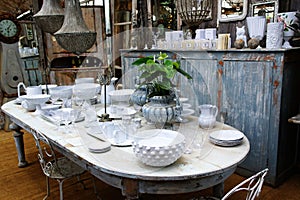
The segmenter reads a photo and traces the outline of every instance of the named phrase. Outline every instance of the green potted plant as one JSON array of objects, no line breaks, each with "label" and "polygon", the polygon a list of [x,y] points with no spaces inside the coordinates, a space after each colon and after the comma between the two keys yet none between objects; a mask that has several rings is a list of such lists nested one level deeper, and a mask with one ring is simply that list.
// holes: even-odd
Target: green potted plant
[{"label": "green potted plant", "polygon": [[141,82],[135,92],[132,96],[132,102],[144,107],[142,107],[143,114],[147,121],[163,123],[170,122],[180,114],[180,109],[178,103],[174,99],[176,98],[175,94],[174,85],[172,81],[176,74],[176,73],[180,73],[188,79],[192,79],[192,77],[186,72],[180,68],[180,61],[173,61],[169,59],[167,53],[161,53],[156,56],[152,56],[142,57],[134,61],[132,65],[138,66],[138,70],[142,73],[139,78]]},{"label": "green potted plant", "polygon": [[139,78],[143,81],[139,85],[138,87],[145,86],[149,89],[148,98],[155,96],[170,95],[170,91],[175,87],[172,83],[172,80],[175,76],[177,72],[181,73],[183,75],[188,79],[192,79],[192,77],[186,72],[180,68],[180,61],[174,61],[167,59],[168,55],[165,53],[161,53],[157,56],[142,57],[134,61],[131,65],[139,66],[139,71],[143,72]]}]

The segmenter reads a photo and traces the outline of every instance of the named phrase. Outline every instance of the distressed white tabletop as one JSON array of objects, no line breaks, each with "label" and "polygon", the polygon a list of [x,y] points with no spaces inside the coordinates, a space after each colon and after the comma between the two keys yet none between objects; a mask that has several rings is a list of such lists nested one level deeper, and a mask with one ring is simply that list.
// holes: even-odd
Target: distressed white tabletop
[{"label": "distressed white tabletop", "polygon": [[[11,101],[2,106],[2,110],[18,125],[30,132],[35,131],[41,132],[57,145],[74,155],[88,165],[87,168],[99,178],[101,179],[101,174],[111,175],[114,177],[145,181],[180,181],[194,179],[199,179],[216,175],[219,176],[227,170],[233,173],[237,165],[245,159],[251,147],[248,140],[245,136],[241,145],[230,147],[223,147],[214,145],[210,143],[207,136],[202,150],[196,150],[189,154],[183,154],[183,156],[170,166],[160,168],[147,166],[140,162],[133,153],[132,147],[112,147],[110,151],[103,153],[90,153],[81,136],[81,134],[86,132],[82,121],[76,124],[77,129],[80,133],[76,132],[67,134],[62,131],[57,131],[57,126],[43,119],[38,115],[32,112],[28,112],[20,106]],[[179,130],[186,133],[190,131],[195,131],[200,133],[203,130],[198,126],[197,117],[191,117],[187,123],[180,125]],[[219,123],[212,131],[223,129],[235,129]],[[124,187],[117,183],[111,183],[117,187]],[[212,182],[207,187],[214,185]],[[145,188],[141,192],[147,192]],[[199,188],[207,188],[204,186]]]}]

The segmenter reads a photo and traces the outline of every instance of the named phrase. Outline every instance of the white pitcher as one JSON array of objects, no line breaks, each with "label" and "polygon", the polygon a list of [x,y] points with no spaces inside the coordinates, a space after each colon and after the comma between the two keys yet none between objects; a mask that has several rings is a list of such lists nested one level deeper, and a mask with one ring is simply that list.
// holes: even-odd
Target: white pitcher
[{"label": "white pitcher", "polygon": [[198,119],[199,124],[201,128],[208,129],[210,129],[214,127],[216,123],[216,117],[218,113],[218,109],[215,105],[205,104],[199,106],[200,111],[200,115]]},{"label": "white pitcher", "polygon": [[24,83],[22,82],[20,82],[17,86],[18,97],[19,97],[21,93],[20,90],[22,85],[25,90],[26,94],[26,95],[30,95],[31,97],[31,95],[42,94],[42,87],[40,86],[32,86],[26,87]]},{"label": "white pitcher", "polygon": [[[115,90],[115,85],[114,87],[115,82],[119,79],[115,77],[114,76],[111,80],[110,85],[107,85],[106,88],[106,104],[110,104],[111,102],[110,96],[108,95],[109,93],[110,92]],[[104,104],[104,89],[105,85],[102,85],[101,94],[101,103]]]}]

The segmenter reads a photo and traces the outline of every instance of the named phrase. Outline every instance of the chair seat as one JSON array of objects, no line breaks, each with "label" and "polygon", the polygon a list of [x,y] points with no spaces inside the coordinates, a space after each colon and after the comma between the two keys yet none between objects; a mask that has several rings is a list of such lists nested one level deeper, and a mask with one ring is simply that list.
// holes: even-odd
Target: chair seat
[{"label": "chair seat", "polygon": [[47,165],[43,170],[46,176],[56,179],[63,179],[82,174],[86,171],[85,170],[76,164],[65,157],[64,157],[56,159],[57,163],[53,160],[47,164]]}]

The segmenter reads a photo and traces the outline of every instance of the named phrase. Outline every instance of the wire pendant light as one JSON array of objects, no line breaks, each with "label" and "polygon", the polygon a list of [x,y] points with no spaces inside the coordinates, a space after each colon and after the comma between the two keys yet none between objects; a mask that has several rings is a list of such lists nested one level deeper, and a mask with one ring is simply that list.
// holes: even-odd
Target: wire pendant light
[{"label": "wire pendant light", "polygon": [[80,5],[78,0],[66,0],[65,14],[64,21],[62,26],[54,35],[57,41],[60,46],[68,51],[72,52],[75,54],[79,55],[85,52],[92,47],[96,40],[96,32],[90,31],[87,26],[83,18]]},{"label": "wire pendant light", "polygon": [[42,7],[39,12],[38,12],[33,16],[35,20],[37,25],[45,32],[52,34],[59,30],[61,27],[63,23],[64,19],[64,11],[62,7],[60,6],[59,1],[60,0],[44,0]]},{"label": "wire pendant light", "polygon": [[212,0],[175,0],[175,4],[177,9],[177,12],[182,20],[184,22],[192,29],[194,30],[202,23],[204,19],[208,17],[211,11],[212,5]]}]

